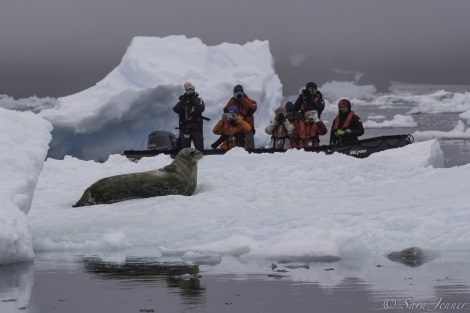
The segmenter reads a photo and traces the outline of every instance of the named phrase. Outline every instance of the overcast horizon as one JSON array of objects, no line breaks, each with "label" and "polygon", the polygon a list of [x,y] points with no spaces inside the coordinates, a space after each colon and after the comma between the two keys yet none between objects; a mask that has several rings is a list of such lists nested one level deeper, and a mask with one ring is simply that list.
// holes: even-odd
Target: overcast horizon
[{"label": "overcast horizon", "polygon": [[164,37],[170,35],[182,35],[199,38],[209,46],[227,42],[243,44],[256,39],[269,41],[277,72],[283,85],[285,95],[294,94],[309,80],[320,84],[333,80],[353,80],[355,72],[365,73],[358,83],[373,84],[382,89],[387,88],[390,81],[432,84],[457,84],[470,85],[470,61],[469,18],[470,2],[465,0],[411,0],[405,1],[349,0],[334,0],[275,2],[265,0],[228,2],[213,0],[162,0],[157,3],[147,0],[132,1],[128,0],[80,0],[37,0],[33,2],[13,0],[4,0],[0,6],[0,37],[2,41],[0,52],[0,93],[20,98],[36,95],[58,97],[72,94],[92,86],[118,65],[133,37],[138,36]]}]

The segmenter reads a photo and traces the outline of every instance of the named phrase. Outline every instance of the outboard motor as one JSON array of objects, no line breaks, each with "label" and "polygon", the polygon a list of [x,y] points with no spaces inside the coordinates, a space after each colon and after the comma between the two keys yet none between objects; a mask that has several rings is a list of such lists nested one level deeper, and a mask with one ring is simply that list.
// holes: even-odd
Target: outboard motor
[{"label": "outboard motor", "polygon": [[175,136],[173,133],[166,131],[154,131],[149,134],[148,138],[147,149],[150,150],[172,150],[177,149],[177,141]]}]

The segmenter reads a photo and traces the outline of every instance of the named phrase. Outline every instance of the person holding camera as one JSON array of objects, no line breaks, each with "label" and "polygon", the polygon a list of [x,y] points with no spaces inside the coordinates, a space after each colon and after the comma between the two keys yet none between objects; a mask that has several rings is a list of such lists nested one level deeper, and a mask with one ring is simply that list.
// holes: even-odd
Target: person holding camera
[{"label": "person holding camera", "polygon": [[332,126],[331,130],[330,139],[330,145],[340,144],[346,142],[358,141],[358,137],[364,135],[364,130],[362,122],[360,118],[351,109],[351,104],[349,100],[345,99],[341,99],[338,103],[338,114],[335,119]]},{"label": "person holding camera", "polygon": [[320,119],[322,111],[323,112],[325,105],[321,92],[317,90],[317,84],[313,82],[308,82],[305,87],[301,92],[294,104],[294,113],[293,118],[294,130],[291,139],[291,143],[292,147],[297,149],[306,148],[319,147],[319,136],[327,133],[327,129],[323,122]]},{"label": "person holding camera", "polygon": [[244,93],[244,88],[240,85],[236,85],[233,91],[233,95],[226,105],[222,111],[227,112],[229,108],[235,105],[236,106],[241,117],[249,124],[251,128],[249,132],[246,136],[247,138],[247,145],[248,149],[255,149],[255,143],[254,138],[255,130],[254,117],[253,115],[257,109],[257,102],[248,97],[248,95]]},{"label": "person holding camera", "polygon": [[229,150],[234,147],[238,147],[247,148],[247,134],[251,131],[251,127],[249,123],[244,120],[241,116],[236,105],[233,105],[227,109],[227,112],[223,113],[222,118],[218,122],[213,129],[213,133],[217,135],[221,135],[221,139],[222,143],[219,147],[223,150]]},{"label": "person holding camera", "polygon": [[203,118],[202,114],[205,109],[205,105],[203,101],[195,91],[195,87],[189,82],[184,82],[184,94],[179,97],[179,102],[173,107],[173,111],[179,115],[179,140],[181,144],[181,148],[187,148],[191,147],[191,142],[194,142],[194,148],[200,151],[204,150],[203,133]]},{"label": "person holding camera", "polygon": [[291,136],[291,146],[297,149],[318,147],[320,141],[319,136],[327,133],[327,129],[324,123],[320,119],[316,110],[306,110],[302,116],[299,114],[294,115],[294,130]]},{"label": "person holding camera", "polygon": [[294,126],[290,122],[287,116],[287,111],[285,107],[279,106],[275,111],[275,117],[268,125],[265,130],[266,133],[271,135],[271,139],[270,143],[269,148],[276,149],[281,149],[286,150],[291,148],[290,139]]},{"label": "person holding camera", "polygon": [[324,109],[325,105],[321,92],[317,90],[317,85],[313,82],[308,82],[305,89],[302,89],[301,93],[295,102],[294,107],[294,111],[300,111],[301,119],[306,111],[316,110],[319,119],[321,115]]},{"label": "person holding camera", "polygon": [[286,114],[287,119],[288,119],[291,124],[293,123],[293,119],[296,114],[296,112],[294,110],[294,105],[291,101],[287,101],[284,107],[285,108],[287,113]]}]

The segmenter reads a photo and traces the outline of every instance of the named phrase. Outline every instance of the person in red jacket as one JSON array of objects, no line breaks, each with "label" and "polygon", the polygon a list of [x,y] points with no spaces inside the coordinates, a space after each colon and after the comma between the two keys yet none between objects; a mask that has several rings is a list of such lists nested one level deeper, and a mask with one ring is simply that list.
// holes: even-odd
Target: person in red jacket
[{"label": "person in red jacket", "polygon": [[296,113],[293,118],[294,126],[294,130],[291,136],[291,146],[298,149],[307,148],[318,147],[320,141],[319,136],[327,133],[327,129],[324,123],[319,119],[318,114],[316,110],[307,110],[302,114],[299,112]]},{"label": "person in red jacket", "polygon": [[240,147],[247,148],[247,144],[246,135],[251,131],[251,127],[240,115],[237,106],[233,105],[232,107],[228,108],[227,112],[222,114],[222,119],[217,123],[213,129],[213,133],[217,135],[221,135],[222,144],[219,146],[223,150],[228,150],[234,147]]},{"label": "person in red jacket", "polygon": [[339,144],[346,142],[358,141],[358,137],[364,135],[364,130],[362,122],[360,118],[351,109],[351,104],[349,100],[345,99],[341,99],[338,103],[338,112],[339,112],[334,121],[331,129],[330,140],[330,145]]},{"label": "person in red jacket", "polygon": [[251,129],[246,136],[247,138],[247,149],[255,149],[255,143],[254,139],[255,129],[254,117],[253,115],[257,109],[257,102],[248,97],[248,95],[244,93],[244,88],[240,85],[236,85],[233,91],[233,95],[230,99],[222,111],[227,112],[229,108],[235,105],[236,106],[241,117],[249,124]]}]

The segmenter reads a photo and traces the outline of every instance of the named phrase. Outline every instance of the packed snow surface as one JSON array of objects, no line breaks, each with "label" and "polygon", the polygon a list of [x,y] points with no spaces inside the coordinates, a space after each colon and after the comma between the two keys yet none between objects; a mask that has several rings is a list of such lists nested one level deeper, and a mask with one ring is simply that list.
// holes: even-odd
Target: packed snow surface
[{"label": "packed snow surface", "polygon": [[373,248],[398,249],[413,246],[437,249],[466,249],[470,243],[468,217],[469,196],[466,191],[470,165],[454,168],[442,169],[443,156],[437,140],[430,140],[372,155],[364,160],[340,154],[329,155],[294,150],[283,153],[256,155],[237,148],[224,155],[203,157],[199,165],[198,188],[193,196],[170,196],[133,200],[107,205],[71,208],[86,188],[100,178],[118,174],[156,169],[172,162],[171,157],[163,155],[142,159],[137,163],[130,162],[126,157],[114,155],[104,164],[67,157],[63,160],[48,159],[42,172],[29,218],[36,251],[59,251],[100,253],[123,250],[131,254],[190,259],[204,257],[217,260],[226,256],[246,258],[309,261],[325,258],[352,258],[366,256]]}]

